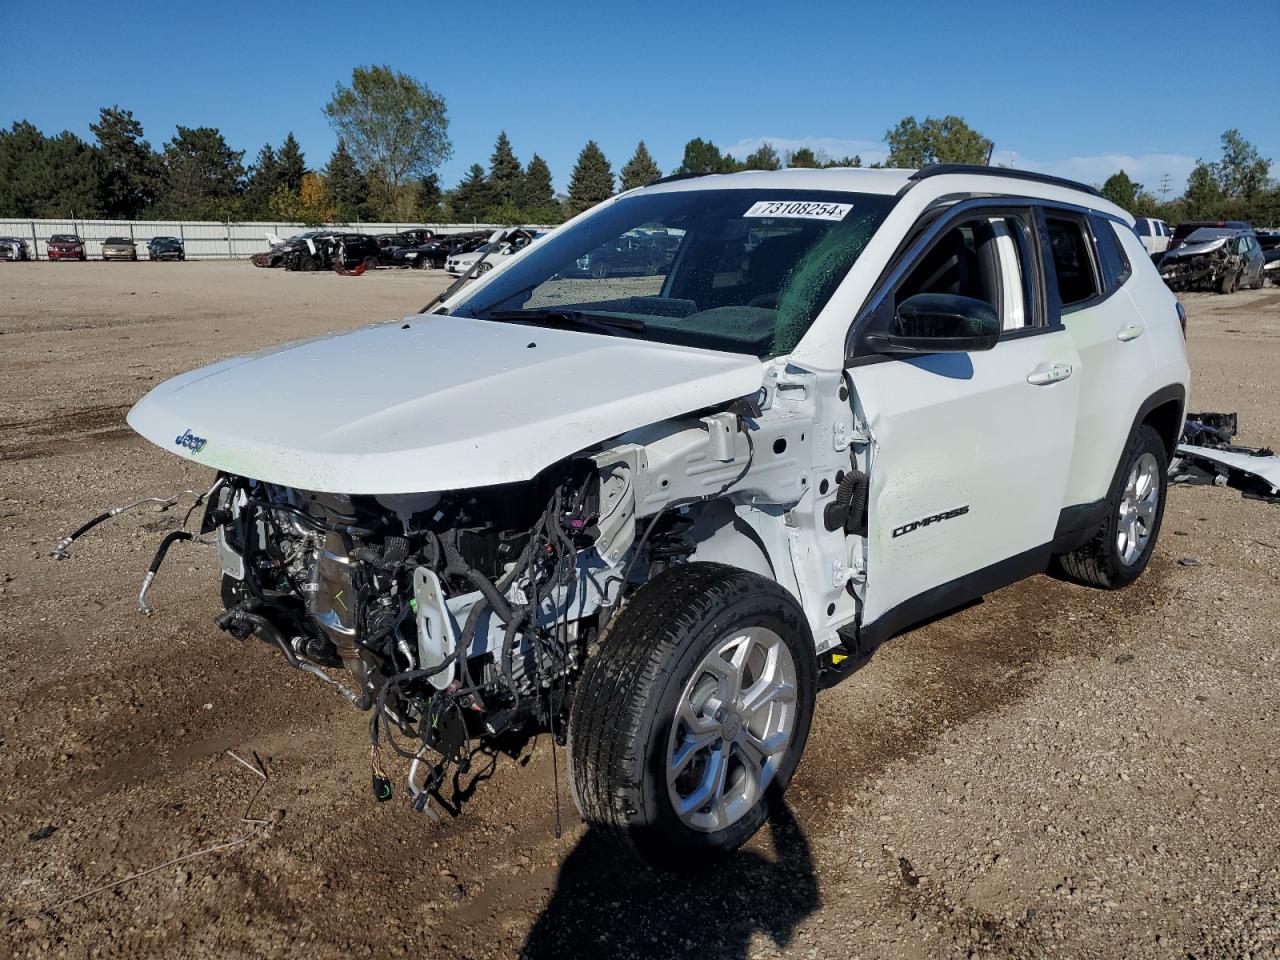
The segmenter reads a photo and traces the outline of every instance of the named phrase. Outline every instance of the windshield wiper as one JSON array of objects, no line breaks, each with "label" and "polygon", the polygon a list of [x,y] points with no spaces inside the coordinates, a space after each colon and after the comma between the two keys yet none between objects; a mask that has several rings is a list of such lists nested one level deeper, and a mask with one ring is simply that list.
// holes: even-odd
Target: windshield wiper
[{"label": "windshield wiper", "polygon": [[551,309],[498,311],[478,314],[479,319],[507,322],[525,322],[537,324],[553,324],[595,330],[611,334],[621,331],[640,335],[646,331],[646,324],[639,319],[617,317],[586,312],[574,309]]}]

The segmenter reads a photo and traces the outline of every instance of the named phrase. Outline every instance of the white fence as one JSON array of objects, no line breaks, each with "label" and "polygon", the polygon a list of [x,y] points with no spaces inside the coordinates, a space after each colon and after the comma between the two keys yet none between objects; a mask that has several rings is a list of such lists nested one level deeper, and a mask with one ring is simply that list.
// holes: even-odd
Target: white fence
[{"label": "white fence", "polygon": [[[0,218],[0,236],[12,236],[26,241],[32,258],[47,259],[47,240],[54,234],[75,234],[84,241],[88,259],[101,259],[103,241],[112,237],[128,237],[136,242],[139,259],[147,259],[146,242],[156,236],[172,236],[183,240],[187,259],[243,259],[268,249],[267,232],[286,237],[315,227],[297,223],[278,222],[121,221],[105,220],[41,220]],[[487,224],[353,223],[328,225],[335,228],[374,235],[421,227],[426,227],[440,233],[454,233],[483,229],[496,229],[498,225]]]}]

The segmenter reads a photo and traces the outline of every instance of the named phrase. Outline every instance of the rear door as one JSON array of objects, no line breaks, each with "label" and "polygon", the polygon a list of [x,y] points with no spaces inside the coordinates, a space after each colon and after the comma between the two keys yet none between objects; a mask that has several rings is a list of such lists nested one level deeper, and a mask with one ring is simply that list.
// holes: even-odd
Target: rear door
[{"label": "rear door", "polygon": [[1118,239],[1113,222],[1075,209],[1044,207],[1040,213],[1049,241],[1046,268],[1049,275],[1050,309],[1057,312],[1080,360],[1078,375],[1080,398],[1074,430],[1073,454],[1067,481],[1065,507],[1079,507],[1084,520],[1089,505],[1096,505],[1106,494],[1141,400],[1146,398],[1144,372],[1153,368],[1155,361],[1143,316],[1123,290],[1133,269]]},{"label": "rear door", "polygon": [[879,620],[909,620],[912,608],[927,613],[984,578],[1010,580],[1029,572],[1047,556],[1042,548],[1053,538],[1065,494],[1078,402],[1078,357],[1071,337],[1047,312],[1048,297],[1039,263],[1045,240],[1032,208],[999,208],[981,201],[960,207],[922,237],[858,324],[863,328],[916,292],[947,292],[985,300],[997,308],[1005,331],[993,350],[891,359],[870,354],[858,345],[859,327],[848,368],[860,414],[870,435],[866,584],[861,622],[865,628]]}]

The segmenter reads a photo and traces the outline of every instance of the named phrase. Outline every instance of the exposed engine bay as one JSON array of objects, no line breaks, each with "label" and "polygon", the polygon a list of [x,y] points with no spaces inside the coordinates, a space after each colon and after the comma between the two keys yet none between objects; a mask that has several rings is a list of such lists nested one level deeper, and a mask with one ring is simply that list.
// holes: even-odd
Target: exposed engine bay
[{"label": "exposed engine bay", "polygon": [[[496,734],[530,718],[560,731],[557,719],[567,700],[567,679],[597,627],[600,611],[620,581],[592,549],[599,537],[599,485],[589,460],[554,466],[529,483],[471,491],[382,498],[312,493],[227,475],[208,504],[201,533],[217,535],[225,612],[215,622],[241,640],[255,634],[302,664],[346,668],[355,687],[346,695],[359,709],[373,709],[374,784],[387,794],[377,759],[383,745],[420,762],[428,747],[436,756],[425,782],[409,787],[423,797],[438,786],[448,763],[466,765],[473,734]],[[397,744],[398,733],[419,742],[410,750]]]}]

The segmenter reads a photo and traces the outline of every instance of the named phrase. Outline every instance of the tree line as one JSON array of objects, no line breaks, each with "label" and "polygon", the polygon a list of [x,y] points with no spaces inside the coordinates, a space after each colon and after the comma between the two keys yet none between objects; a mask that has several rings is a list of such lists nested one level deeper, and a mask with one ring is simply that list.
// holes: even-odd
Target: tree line
[{"label": "tree line", "polygon": [[[563,196],[556,193],[548,163],[536,153],[522,164],[504,131],[499,133],[487,166],[474,162],[453,189],[443,189],[436,170],[452,156],[446,102],[423,82],[377,65],[353,69],[350,84],[338,84],[323,111],[338,139],[324,166],[311,168],[291,131],[279,144],[265,143],[247,166],[244,151],[233,150],[217,128],[177,126],[174,135],[154,150],[132,112],[117,105],[101,108],[90,143],[67,131],[49,137],[25,119],[0,132],[0,217],[222,220],[277,220],[311,223],[375,221],[558,223],[615,194],[659,179],[663,173],[642,139],[618,173],[595,140],[589,140],[578,155]],[[1120,172],[1105,183],[1103,192],[1137,214],[1175,219],[1216,215],[1276,223],[1276,187],[1268,180],[1269,164],[1234,129],[1223,136],[1223,159],[1196,164],[1184,197],[1162,202]],[[908,115],[885,133],[887,159],[867,166],[919,167],[934,163],[990,163],[994,143],[957,116],[915,118]],[[807,147],[783,152],[767,141],[741,160],[701,137],[689,140],[674,175],[864,165],[860,155],[833,158]]]},{"label": "tree line", "polygon": [[1216,160],[1198,159],[1189,177],[1184,194],[1172,199],[1160,198],[1149,188],[1135,181],[1122,169],[1107,179],[1100,190],[1103,195],[1136,216],[1162,219],[1171,224],[1201,220],[1242,220],[1259,227],[1280,225],[1280,184],[1270,178],[1271,161],[1261,156],[1260,152],[1234,128],[1221,135],[1222,155]]}]

